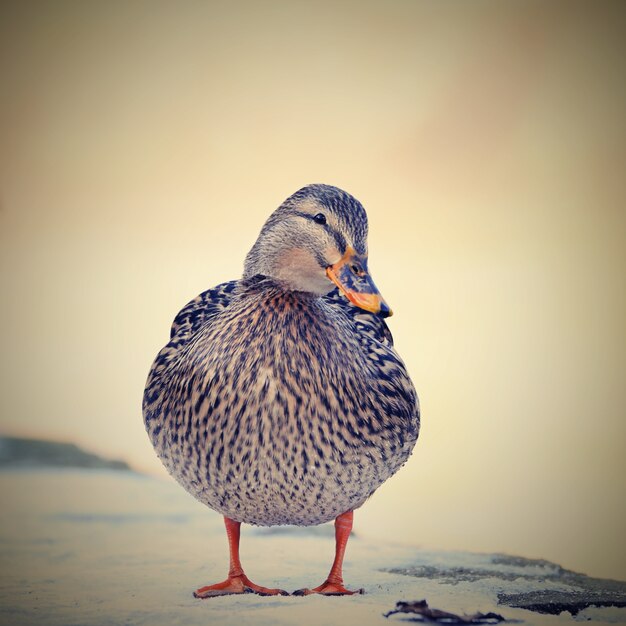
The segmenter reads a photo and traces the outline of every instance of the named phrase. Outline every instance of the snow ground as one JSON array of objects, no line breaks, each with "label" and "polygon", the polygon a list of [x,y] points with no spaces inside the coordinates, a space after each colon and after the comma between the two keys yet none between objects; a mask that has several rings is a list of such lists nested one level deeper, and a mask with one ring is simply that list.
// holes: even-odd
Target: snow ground
[{"label": "snow ground", "polygon": [[[426,551],[400,544],[373,542],[359,534],[358,513],[355,517],[355,534],[348,546],[344,575],[347,587],[365,587],[366,595],[347,597],[260,597],[252,594],[195,600],[192,589],[224,579],[228,567],[227,544],[220,516],[193,500],[175,484],[132,473],[108,470],[36,469],[0,471],[0,491],[3,503],[0,513],[0,625],[119,626],[231,625],[284,625],[301,624],[362,626],[405,623],[401,615],[382,617],[400,600],[427,600],[431,608],[461,613],[497,611],[508,619],[530,624],[559,626],[593,618],[594,623],[626,623],[626,609],[587,609],[574,618],[569,613],[553,616],[497,605],[497,592],[516,592],[560,586],[558,582],[512,577],[457,581],[423,578],[379,571],[386,568],[412,568],[427,565],[436,568],[473,568],[489,563],[489,555]],[[258,584],[290,590],[321,584],[332,562],[334,544],[332,525],[309,529],[267,529],[242,527],[241,560],[248,576]],[[512,565],[499,565],[510,575]]]}]

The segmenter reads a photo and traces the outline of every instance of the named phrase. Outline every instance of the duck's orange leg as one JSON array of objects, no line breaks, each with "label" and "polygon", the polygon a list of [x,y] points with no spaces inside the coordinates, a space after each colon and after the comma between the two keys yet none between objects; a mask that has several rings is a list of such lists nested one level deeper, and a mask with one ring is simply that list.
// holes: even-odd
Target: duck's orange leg
[{"label": "duck's orange leg", "polygon": [[312,589],[301,589],[294,592],[294,595],[308,595],[317,593],[325,595],[343,595],[364,594],[364,589],[353,590],[349,590],[344,587],[342,574],[343,560],[348,539],[352,529],[353,523],[353,511],[349,511],[337,517],[335,521],[335,537],[336,541],[335,556],[330,572],[325,582],[319,586]]},{"label": "duck's orange leg", "polygon": [[194,592],[194,596],[198,598],[205,598],[225,595],[245,593],[256,593],[260,595],[290,595],[284,590],[273,588],[268,588],[257,585],[248,579],[244,572],[240,562],[239,553],[240,531],[241,523],[224,516],[224,520],[229,544],[230,560],[230,565],[227,579],[222,582],[199,588]]}]

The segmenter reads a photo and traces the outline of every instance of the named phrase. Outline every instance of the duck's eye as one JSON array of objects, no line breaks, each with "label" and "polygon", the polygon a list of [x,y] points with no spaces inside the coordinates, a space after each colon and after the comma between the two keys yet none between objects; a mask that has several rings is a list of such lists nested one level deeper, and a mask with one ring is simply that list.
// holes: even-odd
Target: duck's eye
[{"label": "duck's eye", "polygon": [[363,276],[365,273],[361,266],[357,264],[351,264],[350,267],[350,271],[357,276]]},{"label": "duck's eye", "polygon": [[313,218],[314,221],[319,224],[326,224],[327,220],[325,215],[321,213],[317,213]]}]

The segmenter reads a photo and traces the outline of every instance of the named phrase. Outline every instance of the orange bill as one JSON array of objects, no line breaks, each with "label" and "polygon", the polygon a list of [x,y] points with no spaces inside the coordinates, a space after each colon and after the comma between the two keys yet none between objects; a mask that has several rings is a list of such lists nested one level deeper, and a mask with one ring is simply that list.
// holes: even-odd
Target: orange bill
[{"label": "orange bill", "polygon": [[358,255],[354,249],[348,246],[344,255],[338,262],[326,268],[326,273],[328,277],[339,289],[344,296],[357,307],[376,314],[382,317],[388,317],[392,315],[392,311],[385,301],[376,287],[367,269],[367,257]]}]

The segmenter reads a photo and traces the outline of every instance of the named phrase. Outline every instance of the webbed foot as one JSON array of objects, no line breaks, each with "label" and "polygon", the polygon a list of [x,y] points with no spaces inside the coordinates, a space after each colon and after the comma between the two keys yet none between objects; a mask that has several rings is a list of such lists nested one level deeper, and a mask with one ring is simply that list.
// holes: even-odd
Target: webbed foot
[{"label": "webbed foot", "polygon": [[244,575],[229,576],[225,581],[197,589],[193,594],[197,598],[207,598],[227,595],[249,593],[255,593],[262,596],[285,595],[289,595],[289,593],[281,589],[264,587],[257,585],[251,581]]},{"label": "webbed foot", "polygon": [[346,589],[343,583],[333,582],[326,580],[323,584],[312,589],[306,588],[297,590],[293,592],[293,595],[300,596],[315,594],[334,596],[364,594],[365,592],[363,588],[355,590],[350,590]]}]

